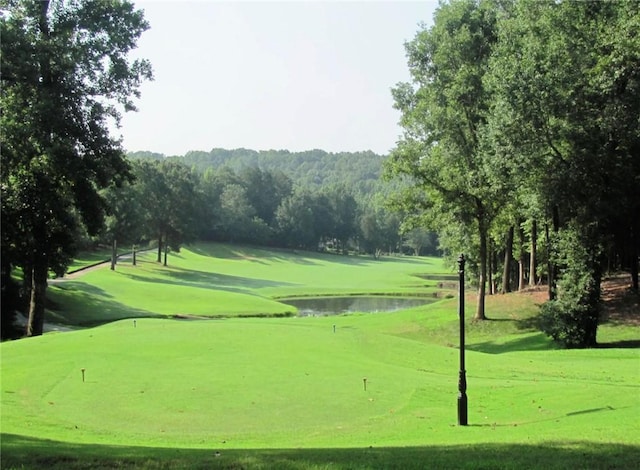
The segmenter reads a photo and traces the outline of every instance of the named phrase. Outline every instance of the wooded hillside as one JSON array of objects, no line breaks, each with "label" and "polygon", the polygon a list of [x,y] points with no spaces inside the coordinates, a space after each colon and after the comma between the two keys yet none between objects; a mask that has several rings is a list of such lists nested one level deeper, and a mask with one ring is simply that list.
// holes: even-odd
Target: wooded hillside
[{"label": "wooded hillside", "polygon": [[259,151],[241,148],[232,150],[215,148],[210,151],[189,151],[183,156],[166,156],[162,154],[145,151],[129,152],[128,157],[134,159],[144,158],[177,160],[203,173],[208,169],[217,169],[221,167],[227,167],[237,172],[246,167],[256,167],[264,171],[281,171],[291,179],[295,184],[308,188],[323,186],[347,185],[358,196],[367,195],[382,189],[385,185],[380,179],[382,164],[386,157],[370,151],[331,153],[317,149],[300,152],[291,152],[287,150],[265,150]]}]

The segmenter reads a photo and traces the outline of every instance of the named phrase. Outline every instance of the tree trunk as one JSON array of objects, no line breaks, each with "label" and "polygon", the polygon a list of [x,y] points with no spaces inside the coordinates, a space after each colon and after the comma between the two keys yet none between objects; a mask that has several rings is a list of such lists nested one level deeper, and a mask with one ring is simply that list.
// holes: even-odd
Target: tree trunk
[{"label": "tree trunk", "polygon": [[639,291],[639,278],[638,280],[639,275],[638,270],[639,272],[639,257],[636,249],[634,248],[632,251],[630,268],[631,278],[631,286],[634,291],[637,292]]},{"label": "tree trunk", "polygon": [[[549,300],[556,300],[557,296],[556,266],[553,261],[554,251],[550,237],[548,224],[545,224],[545,232],[547,247],[548,278],[548,292]],[[559,211],[557,206],[553,206],[552,211],[552,220],[554,233],[559,232]]]},{"label": "tree trunk", "polygon": [[492,259],[493,273],[493,275],[492,284],[490,288],[493,294],[497,294],[498,291],[497,286],[497,273],[498,259],[498,255],[494,247],[490,255]]},{"label": "tree trunk", "polygon": [[597,331],[599,323],[600,313],[601,292],[602,270],[599,266],[594,269],[593,277],[594,281],[588,293],[588,309],[586,313],[587,319],[585,323],[585,342],[584,347],[595,347],[597,344]]},{"label": "tree trunk", "polygon": [[554,266],[551,260],[551,255],[552,251],[550,246],[550,242],[549,227],[547,222],[544,227],[545,231],[545,242],[546,246],[547,266],[548,300],[552,301],[556,298],[555,294],[555,290],[553,286],[553,282],[554,276],[553,270]]},{"label": "tree trunk", "polygon": [[134,244],[132,247],[132,265],[135,266],[136,266],[136,248]]},{"label": "tree trunk", "polygon": [[536,254],[537,248],[537,224],[536,220],[532,220],[531,227],[531,244],[530,255],[529,278],[529,285],[533,286],[537,284],[536,271],[536,266],[537,258]]},{"label": "tree trunk", "polygon": [[525,280],[526,276],[526,253],[524,248],[525,244],[525,236],[524,232],[522,228],[522,224],[519,224],[518,227],[519,243],[518,274],[518,289],[519,291],[523,290],[526,286]]},{"label": "tree trunk", "polygon": [[501,293],[503,294],[507,293],[511,291],[510,286],[510,273],[512,257],[513,243],[514,232],[514,228],[515,227],[511,226],[508,231],[505,249],[504,265],[503,270],[502,282]]},{"label": "tree trunk", "polygon": [[485,226],[485,221],[481,219],[479,220],[480,234],[480,244],[479,257],[480,265],[478,293],[476,313],[475,314],[474,319],[479,320],[486,320],[485,309],[486,279],[487,277],[487,240],[488,236],[487,234],[488,230]]},{"label": "tree trunk", "polygon": [[494,295],[495,293],[493,282],[494,282],[493,277],[493,272],[494,268],[492,260],[493,260],[493,244],[490,239],[488,242],[487,271],[488,271],[488,277],[489,295]]},{"label": "tree trunk", "polygon": [[640,241],[637,234],[638,233],[636,228],[632,226],[630,236],[630,254],[629,265],[631,277],[631,287],[637,294],[639,291],[639,274],[640,254],[638,251],[638,244]]},{"label": "tree trunk", "polygon": [[48,269],[48,264],[46,258],[43,260],[35,260],[29,274],[31,279],[28,321],[26,327],[26,336],[38,336],[43,334],[47,283]]},{"label": "tree trunk", "polygon": [[168,247],[168,243],[165,242],[164,247],[164,260],[163,265],[166,266],[167,266],[167,259]]},{"label": "tree trunk", "polygon": [[162,260],[162,237],[161,233],[158,237],[158,246],[157,257],[157,261],[159,264]]},{"label": "tree trunk", "polygon": [[116,262],[117,264],[117,241],[114,236],[112,243],[111,264],[110,268],[111,270],[115,270]]}]

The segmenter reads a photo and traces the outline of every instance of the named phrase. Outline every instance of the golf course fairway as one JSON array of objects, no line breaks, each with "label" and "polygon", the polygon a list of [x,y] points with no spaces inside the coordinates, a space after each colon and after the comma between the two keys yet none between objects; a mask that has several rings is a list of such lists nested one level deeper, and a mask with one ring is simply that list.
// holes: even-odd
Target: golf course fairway
[{"label": "golf course fairway", "polygon": [[[1,399],[2,468],[633,468],[640,464],[640,350],[616,347],[581,350],[559,350],[531,325],[537,299],[531,293],[494,296],[487,301],[488,322],[472,322],[470,306],[467,312],[467,371],[470,426],[456,425],[458,362],[457,299],[443,295],[433,303],[397,312],[310,317],[295,317],[279,299],[297,295],[378,294],[431,295],[438,287],[424,275],[450,273],[440,260],[429,258],[373,258],[298,253],[201,244],[170,257],[168,268],[152,261],[153,254],[145,255],[138,266],[119,265],[115,273],[104,267],[49,287],[56,307],[51,316],[68,325],[99,325],[0,344],[2,367]],[[638,338],[637,328],[607,323],[598,330],[600,344]],[[202,309],[202,298],[212,302],[214,309]],[[247,306],[246,297],[256,299],[254,310]],[[470,291],[467,306],[474,304]]]}]

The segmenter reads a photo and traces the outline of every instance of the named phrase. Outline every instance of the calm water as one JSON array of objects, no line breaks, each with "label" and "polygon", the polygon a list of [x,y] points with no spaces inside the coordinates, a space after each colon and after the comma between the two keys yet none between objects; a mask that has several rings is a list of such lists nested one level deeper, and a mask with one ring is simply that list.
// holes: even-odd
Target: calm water
[{"label": "calm water", "polygon": [[281,300],[281,302],[296,307],[300,316],[320,316],[335,315],[356,312],[366,312],[370,313],[395,311],[427,304],[436,300],[431,298],[403,297],[361,296],[353,296],[349,297],[332,297],[287,299]]}]

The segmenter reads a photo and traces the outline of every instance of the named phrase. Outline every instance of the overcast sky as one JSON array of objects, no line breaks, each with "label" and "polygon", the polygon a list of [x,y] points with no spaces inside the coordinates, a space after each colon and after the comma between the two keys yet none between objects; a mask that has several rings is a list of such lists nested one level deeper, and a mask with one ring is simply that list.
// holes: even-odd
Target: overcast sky
[{"label": "overcast sky", "polygon": [[317,148],[332,152],[370,150],[385,155],[394,146],[401,132],[397,124],[400,114],[393,107],[390,89],[397,83],[409,79],[404,43],[414,37],[421,23],[430,24],[437,2],[433,0],[420,2],[398,1],[375,2],[371,1],[301,1],[275,2],[135,0],[137,7],[143,9],[152,29],[144,33],[133,56],[148,58],[154,67],[155,80],[142,85],[138,113],[125,113],[119,133],[127,151],[148,150],[169,155],[181,155],[190,150],[210,150],[217,147],[230,149],[242,147],[257,150],[284,149],[299,151]]}]

